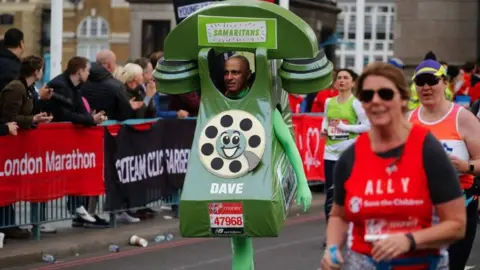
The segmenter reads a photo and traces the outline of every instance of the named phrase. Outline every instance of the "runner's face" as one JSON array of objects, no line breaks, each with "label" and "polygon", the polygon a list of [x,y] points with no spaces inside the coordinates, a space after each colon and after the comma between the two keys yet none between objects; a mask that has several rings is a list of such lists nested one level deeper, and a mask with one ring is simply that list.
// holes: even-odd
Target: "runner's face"
[{"label": "runner's face", "polygon": [[[384,77],[372,75],[367,77],[363,82],[362,89],[375,91],[375,94],[370,102],[362,102],[363,107],[372,126],[386,126],[392,123],[396,119],[403,117],[402,106],[406,106],[406,101],[402,101],[399,91],[393,82]],[[391,100],[382,99],[378,92],[381,89],[392,89],[394,94]]]},{"label": "runner's face", "polygon": [[249,75],[249,71],[248,71],[246,66],[241,59],[233,58],[226,61],[224,69],[224,81],[227,91],[232,92],[236,92],[245,89],[247,85]]},{"label": "runner's face", "polygon": [[446,86],[445,81],[431,74],[423,74],[416,77],[415,79],[415,83],[418,96],[419,100],[423,106],[434,106],[440,103],[445,97],[445,90]]},{"label": "runner's face", "polygon": [[351,75],[346,71],[340,71],[337,75],[336,81],[335,84],[337,89],[341,91],[348,91],[352,89],[353,87],[353,79]]}]

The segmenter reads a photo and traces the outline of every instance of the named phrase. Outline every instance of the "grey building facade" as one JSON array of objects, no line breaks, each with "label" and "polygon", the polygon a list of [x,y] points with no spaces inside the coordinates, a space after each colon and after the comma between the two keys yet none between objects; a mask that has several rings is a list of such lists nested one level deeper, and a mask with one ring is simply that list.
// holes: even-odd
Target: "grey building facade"
[{"label": "grey building facade", "polygon": [[480,5],[478,0],[396,0],[397,15],[395,31],[394,48],[394,55],[403,60],[407,67],[409,73],[423,58],[426,53],[430,50],[434,51],[438,58],[452,64],[463,64],[467,61],[479,61],[480,53]]}]

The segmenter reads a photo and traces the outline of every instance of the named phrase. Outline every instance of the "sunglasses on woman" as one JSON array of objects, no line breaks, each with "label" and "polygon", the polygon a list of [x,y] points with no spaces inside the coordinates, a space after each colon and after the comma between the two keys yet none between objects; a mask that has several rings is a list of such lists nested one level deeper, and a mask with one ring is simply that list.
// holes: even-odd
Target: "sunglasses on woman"
[{"label": "sunglasses on woman", "polygon": [[424,74],[426,75],[422,75],[415,77],[414,82],[417,86],[423,86],[426,84],[429,86],[434,86],[438,84],[440,80],[440,78],[436,76],[429,74]]},{"label": "sunglasses on woman", "polygon": [[391,101],[393,98],[395,94],[394,90],[389,88],[381,88],[376,91],[371,89],[364,89],[360,92],[359,99],[361,102],[368,103],[372,101],[376,93],[382,100],[387,101]]}]

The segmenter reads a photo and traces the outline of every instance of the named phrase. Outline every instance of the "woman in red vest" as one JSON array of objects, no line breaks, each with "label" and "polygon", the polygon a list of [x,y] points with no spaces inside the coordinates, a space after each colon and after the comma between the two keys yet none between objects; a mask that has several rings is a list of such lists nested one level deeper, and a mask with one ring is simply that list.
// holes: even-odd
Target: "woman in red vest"
[{"label": "woman in red vest", "polygon": [[[366,270],[375,269],[420,269],[449,269],[447,253],[445,247],[464,237],[465,233],[466,216],[465,211],[457,211],[465,206],[457,174],[442,146],[427,129],[409,123],[405,116],[410,98],[410,92],[405,76],[401,70],[385,63],[378,62],[369,65],[358,79],[354,94],[361,102],[371,123],[371,131],[360,135],[356,142],[342,154],[336,165],[334,181],[335,185],[334,202],[327,229],[327,247],[322,262],[322,269]],[[347,249],[345,254],[340,253],[346,243]]]}]

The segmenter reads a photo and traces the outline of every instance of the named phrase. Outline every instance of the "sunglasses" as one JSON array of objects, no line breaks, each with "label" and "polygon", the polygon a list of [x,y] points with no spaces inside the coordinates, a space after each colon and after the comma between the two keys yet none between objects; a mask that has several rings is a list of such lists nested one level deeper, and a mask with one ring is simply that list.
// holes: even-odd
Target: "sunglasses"
[{"label": "sunglasses", "polygon": [[414,83],[418,86],[423,86],[426,84],[429,86],[434,86],[438,84],[440,80],[441,79],[433,75],[419,75],[421,76],[417,76],[414,80]]},{"label": "sunglasses", "polygon": [[391,101],[393,98],[395,94],[394,90],[389,88],[381,88],[377,91],[369,89],[364,89],[360,92],[359,99],[361,102],[368,103],[372,101],[376,93],[382,100],[387,101]]}]

